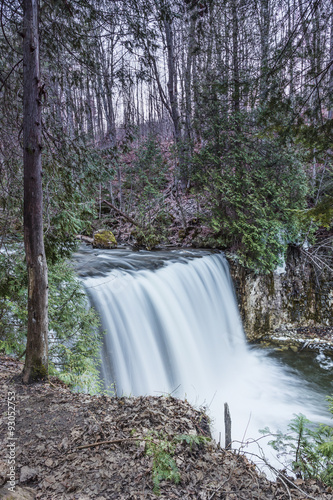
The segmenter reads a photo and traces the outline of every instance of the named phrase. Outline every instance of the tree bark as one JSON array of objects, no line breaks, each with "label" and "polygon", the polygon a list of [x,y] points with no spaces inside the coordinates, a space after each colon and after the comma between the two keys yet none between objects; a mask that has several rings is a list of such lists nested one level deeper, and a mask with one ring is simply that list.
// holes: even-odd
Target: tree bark
[{"label": "tree bark", "polygon": [[260,36],[261,42],[261,51],[260,74],[260,103],[263,105],[267,97],[268,91],[268,83],[267,79],[268,69],[269,42],[270,19],[269,6],[269,0],[261,0],[260,10],[261,10]]},{"label": "tree bark", "polygon": [[42,178],[41,149],[41,105],[42,91],[40,78],[39,55],[38,10],[38,0],[24,0],[23,63],[24,67],[23,76],[24,85],[23,100],[23,136],[24,150],[23,154],[24,168],[24,237],[28,278],[28,326],[25,365],[23,372],[23,382],[27,383],[46,378],[48,374],[48,289],[47,266],[44,247],[43,234],[43,201]]},{"label": "tree bark", "polygon": [[232,4],[232,30],[233,52],[233,84],[234,82],[233,102],[234,112],[239,114],[240,110],[240,92],[239,69],[238,46],[238,15],[237,10],[238,6],[235,0]]},{"label": "tree bark", "polygon": [[171,115],[174,127],[175,139],[176,143],[179,144],[181,138],[180,123],[180,119],[178,106],[177,93],[177,83],[174,51],[173,34],[171,24],[168,19],[163,19],[164,25],[168,58],[168,84],[167,82],[171,111]]},{"label": "tree bark", "polygon": [[330,60],[331,64],[329,72],[329,106],[328,119],[332,119],[333,115],[333,62],[332,64],[333,58],[333,0],[331,0],[331,18],[330,39]]},{"label": "tree bark", "polygon": [[190,19],[190,24],[188,38],[188,42],[186,63],[184,79],[185,97],[185,122],[186,138],[189,147],[192,142],[192,99],[191,94],[192,72],[193,53],[195,38],[196,19],[193,15]]}]

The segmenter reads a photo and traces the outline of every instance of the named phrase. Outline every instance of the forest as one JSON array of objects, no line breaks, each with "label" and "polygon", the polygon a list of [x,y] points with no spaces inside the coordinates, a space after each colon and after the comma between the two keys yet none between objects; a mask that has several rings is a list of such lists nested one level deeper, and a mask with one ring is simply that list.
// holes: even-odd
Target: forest
[{"label": "forest", "polygon": [[[1,140],[0,145],[1,190],[0,195],[1,245],[0,307],[1,349],[24,355],[25,331],[33,313],[26,308],[28,280],[24,255],[23,235],[26,231],[26,248],[44,245],[49,275],[49,309],[50,331],[66,331],[67,342],[51,341],[50,348],[67,373],[71,364],[81,371],[82,350],[92,354],[97,345],[91,332],[92,312],[86,312],[84,295],[67,260],[78,245],[77,235],[90,238],[98,229],[112,230],[118,242],[149,249],[171,245],[224,249],[229,258],[258,273],[270,273],[283,260],[287,247],[296,244],[315,266],[332,270],[332,212],[333,6],[330,0],[207,0],[71,1],[43,1],[34,5],[38,52],[34,60],[25,54],[27,3],[7,0],[1,2],[0,69]],[[40,193],[35,201],[28,196],[35,189],[24,172],[24,162],[29,163],[29,155],[39,162]],[[79,330],[81,342],[76,353],[65,345]],[[25,141],[35,126],[37,151]],[[31,103],[35,103],[39,117],[31,121]],[[29,71],[38,64],[38,77]]]},{"label": "forest", "polygon": [[[23,360],[23,383],[29,383],[54,377],[73,388],[98,393],[103,390],[97,361],[103,337],[97,312],[87,307],[87,296],[70,259],[84,240],[99,248],[99,238],[110,237],[109,247],[154,250],[189,248],[222,250],[230,262],[239,265],[255,276],[268,275],[284,264],[288,249],[296,248],[318,275],[333,271],[333,0],[1,0],[0,18],[0,354]],[[159,451],[152,436],[145,443],[154,458],[187,443],[198,448],[207,442],[184,437],[180,424],[176,438]],[[331,429],[325,429],[324,456],[332,458]],[[262,498],[275,498],[266,483]],[[201,422],[200,414],[193,414],[193,423]],[[323,469],[332,482],[332,468]],[[282,446],[282,435],[275,441]],[[318,477],[310,471],[307,477]],[[244,466],[251,476],[251,467]]]}]

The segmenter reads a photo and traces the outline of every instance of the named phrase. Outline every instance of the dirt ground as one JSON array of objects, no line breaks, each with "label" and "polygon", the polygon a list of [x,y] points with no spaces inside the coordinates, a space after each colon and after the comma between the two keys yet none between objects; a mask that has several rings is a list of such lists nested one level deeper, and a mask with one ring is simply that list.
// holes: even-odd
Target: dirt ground
[{"label": "dirt ground", "polygon": [[[1,409],[0,429],[1,443],[0,470],[0,498],[26,500],[38,499],[119,500],[136,499],[194,499],[203,500],[300,499],[333,500],[333,491],[313,481],[296,480],[296,484],[282,474],[275,482],[271,482],[247,459],[236,452],[220,449],[214,441],[207,440],[203,443],[187,443],[189,435],[193,442],[198,435],[209,437],[209,423],[205,414],[193,408],[188,402],[169,397],[112,398],[72,392],[60,382],[54,379],[47,383],[23,386],[17,378],[22,369],[22,364],[3,355],[0,360]],[[152,471],[159,456],[147,454],[150,442],[155,450],[172,443],[172,450],[169,454],[180,475],[178,484],[164,478],[160,482],[160,491],[154,490]],[[14,450],[6,445],[15,442],[15,464],[16,482],[15,491],[10,491],[8,450]],[[15,412],[15,427],[9,425]],[[94,445],[101,441],[109,441],[104,444]],[[178,443],[176,436],[184,436]],[[81,448],[91,444],[95,446]]]}]

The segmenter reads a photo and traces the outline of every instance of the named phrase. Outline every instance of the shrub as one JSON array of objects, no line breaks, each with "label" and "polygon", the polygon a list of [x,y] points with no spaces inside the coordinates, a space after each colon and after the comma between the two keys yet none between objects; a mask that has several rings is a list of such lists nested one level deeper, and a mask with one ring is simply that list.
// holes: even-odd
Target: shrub
[{"label": "shrub", "polygon": [[[333,427],[321,424],[317,426],[310,421],[302,414],[297,414],[291,421],[288,426],[288,431],[287,435],[278,430],[275,439],[269,443],[277,452],[289,462],[294,472],[300,477],[318,479],[330,486],[333,486]],[[330,411],[333,415],[333,397],[328,398]],[[270,432],[268,428],[261,432]]]},{"label": "shrub", "polygon": [[[93,309],[89,309],[87,298],[81,283],[76,276],[69,262],[64,260],[59,260],[54,264],[49,264],[49,351],[50,373],[54,374],[72,386],[98,389],[98,373],[96,362],[99,351],[101,339],[98,333],[98,322],[97,317]],[[27,288],[28,284],[23,249],[23,245],[12,245],[7,253],[0,253],[0,351],[21,356],[25,349],[27,326]]]}]

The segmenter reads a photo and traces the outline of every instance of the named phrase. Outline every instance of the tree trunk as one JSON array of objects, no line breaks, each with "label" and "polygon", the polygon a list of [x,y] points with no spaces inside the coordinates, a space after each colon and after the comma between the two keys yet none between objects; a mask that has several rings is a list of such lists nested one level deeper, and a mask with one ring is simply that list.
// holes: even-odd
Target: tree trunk
[{"label": "tree trunk", "polygon": [[91,93],[90,86],[89,77],[87,74],[86,83],[86,88],[87,96],[86,101],[87,127],[87,132],[93,143],[95,142],[94,120],[94,115],[93,111],[94,103],[93,97]]},{"label": "tree trunk", "polygon": [[188,39],[187,55],[186,62],[184,79],[185,97],[185,124],[186,138],[189,147],[192,142],[192,109],[191,100],[192,102],[191,94],[192,72],[193,51],[194,47],[195,37],[195,33],[196,21],[193,15],[190,20],[190,23]]},{"label": "tree trunk", "polygon": [[331,64],[329,72],[329,106],[328,119],[332,119],[333,115],[333,63],[332,65],[333,57],[333,0],[331,0],[331,18],[330,39],[330,58]]},{"label": "tree trunk", "polygon": [[23,382],[27,383],[46,378],[48,374],[48,290],[47,267],[43,238],[43,202],[42,179],[41,150],[41,93],[39,59],[38,8],[37,0],[24,0],[24,29],[23,56],[24,70],[23,74],[24,86],[23,99],[24,181],[24,237],[28,278],[28,326],[25,365],[23,372]]},{"label": "tree trunk", "polygon": [[175,62],[174,45],[172,26],[168,19],[163,19],[165,33],[168,59],[168,83],[167,83],[172,119],[174,127],[174,135],[178,153],[179,169],[180,177],[182,188],[186,186],[188,179],[188,165],[186,163],[184,152],[184,148],[182,142],[180,122],[180,118],[177,93],[177,75]]},{"label": "tree trunk", "polygon": [[260,36],[261,42],[261,50],[260,73],[260,103],[263,105],[267,97],[268,91],[268,83],[267,79],[268,69],[269,42],[270,15],[269,14],[269,0],[261,0],[260,10],[261,10]]},{"label": "tree trunk", "polygon": [[[293,107],[294,105],[294,60],[293,47],[292,42],[290,42],[289,57],[289,79],[290,83],[289,88],[289,94],[292,105]],[[294,10],[292,13],[292,10],[290,0],[288,0],[288,38],[292,37],[292,32],[294,28],[294,20],[293,18],[294,14]],[[294,9],[295,11],[295,7],[294,5]]]},{"label": "tree trunk", "polygon": [[239,69],[238,46],[238,15],[237,10],[238,6],[235,0],[232,4],[232,29],[233,51],[233,84],[234,82],[233,102],[234,112],[239,114],[240,108],[240,92]]},{"label": "tree trunk", "polygon": [[174,127],[175,139],[177,144],[179,144],[181,136],[180,127],[180,121],[178,105],[177,94],[177,86],[176,75],[175,60],[173,38],[173,34],[170,22],[166,19],[164,19],[164,25],[166,40],[168,59],[168,88],[169,98],[171,110],[171,115]]}]

